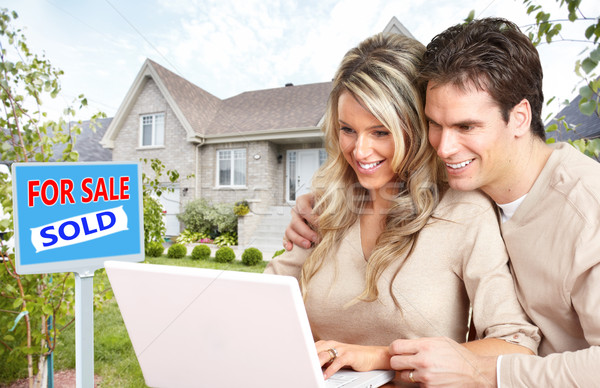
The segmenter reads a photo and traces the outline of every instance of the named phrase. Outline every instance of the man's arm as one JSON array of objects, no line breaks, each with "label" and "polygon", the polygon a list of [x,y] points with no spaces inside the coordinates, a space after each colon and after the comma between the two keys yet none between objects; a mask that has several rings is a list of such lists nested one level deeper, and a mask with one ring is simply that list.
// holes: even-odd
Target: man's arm
[{"label": "man's arm", "polygon": [[318,226],[318,216],[313,213],[314,200],[314,196],[311,192],[300,196],[296,200],[296,204],[291,212],[292,219],[285,232],[284,241],[283,245],[286,250],[291,250],[294,244],[302,247],[306,249],[310,248],[312,244],[318,242],[318,235],[309,225]]},{"label": "man's arm", "polygon": [[573,352],[567,352],[551,354],[545,357],[525,357],[518,355],[509,355],[503,356],[500,366],[500,379],[502,387],[530,387],[534,386],[547,387],[597,387],[600,379],[600,371],[598,367],[600,363],[600,346],[593,346],[589,348]]},{"label": "man's arm", "polygon": [[[528,387],[532,386],[557,387],[595,387],[599,385],[600,377],[600,262],[583,272],[578,278],[570,294],[573,307],[577,313],[585,341],[592,346],[588,348],[576,351],[551,354],[544,357],[522,357],[515,355],[503,356],[499,367],[500,379],[502,387]],[[588,239],[589,243],[584,247],[583,251],[587,257],[578,257],[579,262],[592,262],[597,261],[600,244],[597,239]]]},{"label": "man's arm", "polygon": [[[496,387],[496,362],[497,356],[478,355],[449,338],[441,337],[439,338],[429,338],[396,340],[390,346],[390,364],[392,368],[399,371],[402,380],[408,382],[420,382],[421,386],[428,387],[442,386],[447,387]],[[502,343],[513,346],[504,351],[514,351],[514,347],[519,348],[523,351],[530,351],[525,348],[510,344],[498,339],[485,339],[489,345],[503,347]],[[409,375],[412,370],[413,381],[411,381]]]}]

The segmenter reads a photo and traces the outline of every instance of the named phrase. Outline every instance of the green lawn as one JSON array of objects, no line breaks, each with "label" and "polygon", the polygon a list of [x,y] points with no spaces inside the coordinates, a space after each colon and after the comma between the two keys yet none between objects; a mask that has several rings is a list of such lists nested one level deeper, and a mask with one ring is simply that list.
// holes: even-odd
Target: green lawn
[{"label": "green lawn", "polygon": [[[95,374],[101,377],[100,387],[141,387],[145,386],[142,374],[116,302],[112,300],[105,304],[102,309],[94,312]],[[253,272],[263,272],[267,262],[263,262],[255,266],[246,266],[238,261],[226,264],[218,263],[213,258],[204,261],[193,260],[188,257],[181,259],[171,259],[164,257],[158,258],[147,258],[148,263],[231,270]],[[75,368],[75,335],[74,324],[61,334],[55,353],[55,371]],[[109,285],[104,271],[98,271],[95,276],[95,283],[99,281]]]}]

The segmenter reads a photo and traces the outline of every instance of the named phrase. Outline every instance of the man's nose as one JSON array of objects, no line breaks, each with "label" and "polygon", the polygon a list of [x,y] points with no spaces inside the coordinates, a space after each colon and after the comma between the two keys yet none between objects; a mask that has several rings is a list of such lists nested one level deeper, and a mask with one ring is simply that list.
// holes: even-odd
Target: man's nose
[{"label": "man's nose", "polygon": [[457,135],[454,130],[445,128],[440,131],[438,145],[436,148],[438,156],[442,158],[446,158],[456,153],[458,148]]}]

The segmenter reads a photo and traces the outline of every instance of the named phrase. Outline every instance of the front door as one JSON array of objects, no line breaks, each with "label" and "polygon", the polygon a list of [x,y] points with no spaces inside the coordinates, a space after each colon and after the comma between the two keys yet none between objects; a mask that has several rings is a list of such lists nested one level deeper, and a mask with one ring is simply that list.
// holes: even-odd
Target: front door
[{"label": "front door", "polygon": [[180,232],[180,223],[177,217],[180,211],[180,189],[178,186],[174,186],[172,191],[166,189],[162,191],[162,195],[158,198],[163,208],[163,212],[166,229],[166,236],[177,236]]},{"label": "front door", "polygon": [[287,166],[287,201],[294,202],[297,197],[310,191],[312,177],[324,160],[324,150],[320,149],[304,149],[302,150],[292,150],[288,151],[287,156],[288,165]]}]

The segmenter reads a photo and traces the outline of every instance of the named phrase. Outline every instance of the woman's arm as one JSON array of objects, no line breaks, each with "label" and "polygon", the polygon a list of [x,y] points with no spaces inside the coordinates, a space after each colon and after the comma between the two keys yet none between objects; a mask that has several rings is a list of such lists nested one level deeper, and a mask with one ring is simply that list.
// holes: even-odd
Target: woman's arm
[{"label": "woman's arm", "polygon": [[[377,369],[391,369],[390,364],[390,355],[388,346],[368,346],[348,344],[335,341],[321,341],[316,342],[316,346],[321,366],[327,366],[324,372],[324,378],[326,379],[330,377],[339,370],[345,367],[349,367],[356,371],[369,371]],[[333,360],[329,349],[335,349],[337,355]]]}]

